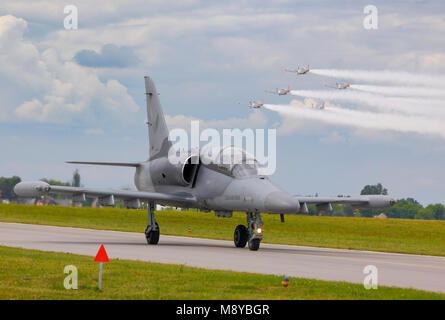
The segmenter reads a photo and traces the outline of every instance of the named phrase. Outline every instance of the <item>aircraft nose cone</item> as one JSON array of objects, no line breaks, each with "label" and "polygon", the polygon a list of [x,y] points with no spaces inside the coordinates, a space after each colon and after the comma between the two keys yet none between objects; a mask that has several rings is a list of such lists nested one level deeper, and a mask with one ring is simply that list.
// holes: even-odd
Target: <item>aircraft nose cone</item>
[{"label": "aircraft nose cone", "polygon": [[278,213],[296,213],[299,211],[300,207],[299,201],[290,195],[284,192],[276,191],[271,193],[266,197],[265,202],[265,208],[267,212]]}]

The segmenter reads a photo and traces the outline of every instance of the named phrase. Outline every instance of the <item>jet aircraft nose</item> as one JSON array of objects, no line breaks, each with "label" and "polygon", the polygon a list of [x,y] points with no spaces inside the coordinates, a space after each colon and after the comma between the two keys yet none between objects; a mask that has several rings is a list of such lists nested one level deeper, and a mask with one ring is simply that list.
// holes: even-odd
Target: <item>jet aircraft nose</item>
[{"label": "jet aircraft nose", "polygon": [[265,208],[267,212],[276,213],[292,213],[296,214],[299,211],[300,207],[299,201],[290,195],[284,192],[280,191],[274,191],[267,196],[265,200]]}]

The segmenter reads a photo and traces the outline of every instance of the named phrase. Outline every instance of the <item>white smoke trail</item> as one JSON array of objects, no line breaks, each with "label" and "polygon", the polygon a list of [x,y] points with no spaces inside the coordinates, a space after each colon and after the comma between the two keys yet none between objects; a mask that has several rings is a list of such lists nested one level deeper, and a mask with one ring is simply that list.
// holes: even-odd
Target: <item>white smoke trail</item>
[{"label": "white smoke trail", "polygon": [[387,86],[365,85],[351,84],[350,87],[357,90],[368,92],[381,94],[391,96],[421,97],[438,98],[445,98],[445,90],[443,89],[432,88],[418,87],[403,87]]},{"label": "white smoke trail", "polygon": [[310,97],[321,99],[346,101],[363,104],[373,107],[383,111],[392,111],[401,112],[407,114],[412,114],[423,115],[433,117],[440,117],[445,119],[445,100],[423,99],[404,98],[394,97],[387,97],[370,93],[345,90],[295,90],[291,90],[290,94],[295,96]]},{"label": "white smoke trail", "polygon": [[411,86],[445,87],[445,77],[441,76],[428,75],[417,73],[415,74],[406,72],[386,71],[349,70],[329,69],[311,69],[310,72],[316,74],[329,77],[352,80],[364,80],[370,82],[377,82],[392,83]]},{"label": "white smoke trail", "polygon": [[329,107],[323,110],[316,110],[303,107],[297,107],[289,105],[278,105],[264,104],[265,108],[279,113],[283,116],[292,117],[298,119],[309,119],[316,120],[331,124],[370,129],[377,130],[387,130],[405,133],[415,133],[425,135],[431,135],[445,138],[445,127],[442,122],[432,119],[418,117],[395,115],[397,114],[382,114]]}]

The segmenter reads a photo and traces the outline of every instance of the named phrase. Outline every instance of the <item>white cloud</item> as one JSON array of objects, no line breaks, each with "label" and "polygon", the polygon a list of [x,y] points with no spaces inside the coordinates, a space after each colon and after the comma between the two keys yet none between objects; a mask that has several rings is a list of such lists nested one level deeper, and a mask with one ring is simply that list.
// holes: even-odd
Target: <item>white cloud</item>
[{"label": "white cloud", "polygon": [[234,61],[224,67],[230,67],[230,70],[237,70],[241,65],[255,70],[262,70],[274,68],[282,63],[282,61],[287,61],[291,59],[291,55],[278,45],[269,41],[251,39],[247,37],[234,36],[232,37],[223,37],[215,39],[212,44],[215,52],[222,53],[232,61]]},{"label": "white cloud", "polygon": [[[47,47],[55,45],[61,49],[61,54],[66,60],[72,57],[80,50],[85,49],[99,51],[102,46],[108,43],[135,48],[140,58],[149,64],[158,63],[177,53],[169,40],[178,43],[190,43],[194,46],[198,41],[204,46],[210,38],[223,39],[209,42],[214,43],[213,51],[217,53],[223,47],[228,51],[231,45],[250,47],[253,54],[261,48],[262,53],[261,57],[271,59],[271,55],[267,51],[268,41],[261,42],[255,47],[255,40],[243,39],[242,34],[251,34],[259,31],[263,32],[272,28],[277,28],[285,30],[293,25],[297,20],[296,15],[287,13],[263,13],[251,12],[245,13],[233,11],[229,13],[222,9],[216,10],[189,10],[185,16],[183,12],[168,12],[168,14],[148,15],[140,19],[133,11],[132,15],[124,16],[120,19],[88,28],[80,28],[74,31],[59,29],[49,34],[42,42],[42,46]],[[272,58],[275,62],[278,58]]]},{"label": "white cloud", "polygon": [[199,121],[200,129],[210,128],[219,129],[228,129],[237,128],[241,129],[248,128],[264,128],[266,125],[268,120],[262,111],[258,111],[254,110],[247,118],[231,118],[224,120],[203,120],[193,117],[182,115],[178,115],[172,116],[166,115],[166,121],[168,126],[170,130],[178,128],[189,130],[190,128],[191,121]]},{"label": "white cloud", "polygon": [[445,70],[445,54],[443,53],[434,53],[430,54],[424,55],[421,58],[421,69],[434,70]]},{"label": "white cloud", "polygon": [[12,1],[2,1],[0,4],[0,12],[7,12],[17,16],[24,17],[44,23],[55,23],[59,22],[62,27],[65,15],[63,9],[67,4],[73,4],[78,8],[80,20],[82,24],[87,24],[108,21],[121,18],[122,16],[133,15],[146,15],[163,10],[174,10],[188,7],[197,3],[197,0],[183,0],[174,4],[160,0],[144,0],[114,1],[100,0],[96,1],[82,0],[78,0],[70,2],[49,0],[16,0]]},{"label": "white cloud", "polygon": [[321,138],[320,140],[322,143],[331,144],[341,143],[346,141],[345,137],[341,135],[338,131],[333,131],[328,135]]},{"label": "white cloud", "polygon": [[105,83],[101,83],[96,72],[79,66],[73,62],[62,59],[55,48],[49,48],[41,52],[33,42],[25,39],[23,35],[27,27],[26,21],[10,15],[0,17],[0,82],[8,85],[0,87],[0,94],[7,93],[2,90],[8,91],[12,89],[23,94],[16,96],[14,103],[5,104],[1,106],[2,112],[7,115],[6,119],[18,118],[43,122],[58,122],[71,121],[86,122],[97,119],[99,114],[101,119],[111,116],[121,116],[139,110],[138,106],[128,93],[126,88],[116,80],[109,80]]}]

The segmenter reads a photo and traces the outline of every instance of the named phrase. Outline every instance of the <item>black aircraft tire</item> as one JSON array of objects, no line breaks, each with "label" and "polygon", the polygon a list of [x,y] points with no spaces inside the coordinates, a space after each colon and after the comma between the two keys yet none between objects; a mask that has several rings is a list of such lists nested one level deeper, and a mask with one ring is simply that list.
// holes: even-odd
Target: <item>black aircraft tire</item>
[{"label": "black aircraft tire", "polygon": [[235,246],[239,248],[243,248],[246,246],[248,239],[248,231],[245,225],[238,225],[235,229],[234,236],[234,240]]},{"label": "black aircraft tire", "polygon": [[154,245],[158,244],[160,236],[160,229],[158,224],[156,221],[157,230],[155,231],[151,231],[147,233],[145,233],[146,239],[148,244],[153,245]]},{"label": "black aircraft tire", "polygon": [[257,251],[259,249],[260,245],[260,240],[258,239],[253,239],[248,242],[248,244],[249,250],[253,251]]}]

